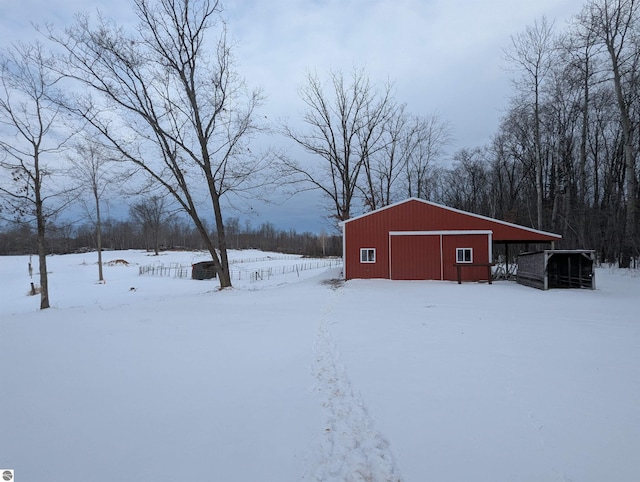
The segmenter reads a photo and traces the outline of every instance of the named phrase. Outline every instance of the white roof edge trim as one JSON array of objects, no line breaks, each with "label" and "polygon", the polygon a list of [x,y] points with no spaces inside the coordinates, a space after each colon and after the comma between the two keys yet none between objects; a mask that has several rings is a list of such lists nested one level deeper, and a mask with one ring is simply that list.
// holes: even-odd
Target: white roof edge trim
[{"label": "white roof edge trim", "polygon": [[340,222],[339,225],[343,225],[347,223],[370,215],[384,210],[404,204],[411,201],[416,201],[450,211],[462,214],[508,226],[538,234],[554,237],[558,239],[562,239],[562,236],[557,234],[528,227],[476,214],[443,205],[415,197],[411,197],[402,201],[397,202],[358,216]]},{"label": "white roof edge trim", "polygon": [[413,235],[490,235],[494,232],[490,230],[442,230],[440,231],[390,231],[389,234],[390,236]]}]

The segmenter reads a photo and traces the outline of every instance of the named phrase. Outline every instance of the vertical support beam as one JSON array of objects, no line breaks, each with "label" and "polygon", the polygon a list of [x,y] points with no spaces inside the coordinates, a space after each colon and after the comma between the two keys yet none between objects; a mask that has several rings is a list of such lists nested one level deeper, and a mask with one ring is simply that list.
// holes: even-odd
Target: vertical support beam
[{"label": "vertical support beam", "polygon": [[509,269],[509,245],[506,241],[505,243],[505,278],[508,279]]},{"label": "vertical support beam", "polygon": [[347,272],[348,262],[346,250],[346,224],[342,224],[342,244],[343,252],[342,256],[343,260],[343,277],[345,280],[349,280]]},{"label": "vertical support beam", "polygon": [[492,235],[492,231],[488,236],[488,256],[489,254],[488,261],[489,264],[488,269],[488,281],[490,285],[492,282],[492,275],[491,266],[493,263],[493,240]]},{"label": "vertical support beam", "polygon": [[488,263],[493,263],[493,244],[492,233],[488,234]]},{"label": "vertical support beam", "polygon": [[443,236],[444,235],[440,234],[440,261],[441,281],[445,280],[444,279],[444,273],[443,246]]},{"label": "vertical support beam", "polygon": [[543,256],[544,263],[543,270],[543,287],[544,291],[549,289],[549,271],[548,266],[549,258],[548,251],[545,250]]},{"label": "vertical support beam", "polygon": [[579,254],[577,258],[578,260],[578,270],[579,288],[583,288],[586,287],[584,282],[583,281],[582,267],[583,263],[583,259]]},{"label": "vertical support beam", "polygon": [[391,245],[392,241],[392,237],[390,233],[388,233],[389,242],[388,247],[388,259],[389,279],[393,279],[392,276],[392,247]]}]

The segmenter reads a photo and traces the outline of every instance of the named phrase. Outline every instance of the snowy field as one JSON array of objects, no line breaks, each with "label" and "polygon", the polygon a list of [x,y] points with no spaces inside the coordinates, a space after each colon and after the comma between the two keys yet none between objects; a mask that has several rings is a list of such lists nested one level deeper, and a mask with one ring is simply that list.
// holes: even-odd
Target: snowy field
[{"label": "snowy field", "polygon": [[49,257],[51,310],[38,311],[39,296],[29,296],[28,257],[0,257],[0,468],[14,469],[16,482],[174,482],[398,481],[479,482],[519,481],[638,482],[640,478],[640,277],[635,272],[599,268],[596,290],[536,290],[505,281],[489,284],[371,280],[337,281],[341,268],[304,269],[251,281],[244,273],[307,261],[258,252],[234,252],[242,271],[232,290],[217,291],[217,282],[138,275],[141,265],[189,265],[206,257],[201,253],[164,253],[156,258],[140,251],[105,252],[104,261],[125,260],[105,267],[106,283],[98,285],[95,253]]}]

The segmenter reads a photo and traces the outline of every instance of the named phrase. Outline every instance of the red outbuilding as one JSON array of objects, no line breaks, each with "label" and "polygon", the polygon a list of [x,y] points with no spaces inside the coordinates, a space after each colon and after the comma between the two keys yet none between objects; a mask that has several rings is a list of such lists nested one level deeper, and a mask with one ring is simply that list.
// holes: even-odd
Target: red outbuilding
[{"label": "red outbuilding", "polygon": [[547,243],[552,244],[561,239],[560,235],[546,232],[478,215],[415,198],[406,200],[342,222],[343,235],[344,279],[369,278],[380,278],[400,280],[454,280],[475,281],[491,279],[488,275],[493,259],[493,243]]}]

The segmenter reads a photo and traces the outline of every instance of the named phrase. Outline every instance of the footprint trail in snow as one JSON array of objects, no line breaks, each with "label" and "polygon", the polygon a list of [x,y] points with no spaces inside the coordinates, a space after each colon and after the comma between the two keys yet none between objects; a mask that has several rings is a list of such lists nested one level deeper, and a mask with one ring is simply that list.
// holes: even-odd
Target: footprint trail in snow
[{"label": "footprint trail in snow", "polygon": [[[320,393],[326,417],[321,449],[320,460],[310,476],[310,480],[329,482],[399,482],[401,478],[387,442],[383,436],[375,430],[374,423],[360,397],[354,392],[344,367],[341,363],[339,353],[329,330],[329,320],[332,309],[331,305],[324,310],[320,323],[316,341],[313,373],[317,380],[316,390]],[[341,293],[335,293],[336,298]]]}]

